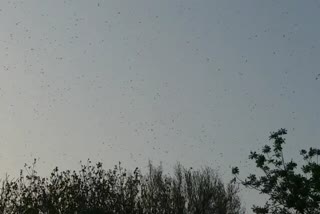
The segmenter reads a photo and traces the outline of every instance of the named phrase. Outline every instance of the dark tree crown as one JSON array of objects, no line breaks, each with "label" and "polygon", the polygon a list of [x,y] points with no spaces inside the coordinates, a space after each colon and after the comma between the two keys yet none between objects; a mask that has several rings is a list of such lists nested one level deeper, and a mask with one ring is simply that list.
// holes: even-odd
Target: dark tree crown
[{"label": "dark tree crown", "polygon": [[257,168],[259,168],[262,172],[261,177],[251,173],[244,181],[238,178],[239,171],[238,167],[233,167],[232,172],[235,176],[234,181],[239,181],[246,187],[253,188],[261,193],[269,196],[269,199],[263,207],[254,206],[252,210],[256,213],[270,213],[289,214],[293,213],[306,214],[316,214],[320,213],[320,166],[318,162],[318,157],[320,154],[320,149],[310,148],[309,151],[301,150],[300,153],[305,161],[305,164],[301,166],[301,169],[297,169],[297,163],[292,160],[288,161],[285,161],[283,150],[283,146],[285,143],[285,138],[282,136],[287,134],[287,129],[281,129],[276,132],[271,132],[269,139],[273,141],[272,147],[265,145],[262,149],[261,153],[255,152],[257,151],[250,152],[249,159],[254,160]]}]

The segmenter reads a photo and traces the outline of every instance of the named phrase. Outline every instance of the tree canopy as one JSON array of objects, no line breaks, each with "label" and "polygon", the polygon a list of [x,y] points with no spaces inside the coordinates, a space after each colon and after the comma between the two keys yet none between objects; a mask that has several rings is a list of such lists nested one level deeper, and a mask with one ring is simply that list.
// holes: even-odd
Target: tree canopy
[{"label": "tree canopy", "polygon": [[318,160],[320,153],[320,149],[311,148],[308,150],[301,150],[300,153],[305,163],[299,168],[297,162],[291,160],[287,162],[283,152],[283,146],[285,143],[285,139],[283,136],[287,134],[287,129],[281,129],[272,133],[271,133],[269,138],[273,141],[272,147],[265,145],[260,153],[255,151],[250,151],[249,159],[254,160],[257,168],[261,170],[262,175],[251,174],[244,180],[242,180],[238,177],[239,171],[238,167],[233,167],[232,172],[235,176],[234,182],[239,181],[245,186],[256,190],[260,193],[268,196],[268,200],[263,207],[253,206],[253,211],[256,213],[262,213],[289,214],[293,213],[302,214],[316,214],[320,213],[320,166]]}]

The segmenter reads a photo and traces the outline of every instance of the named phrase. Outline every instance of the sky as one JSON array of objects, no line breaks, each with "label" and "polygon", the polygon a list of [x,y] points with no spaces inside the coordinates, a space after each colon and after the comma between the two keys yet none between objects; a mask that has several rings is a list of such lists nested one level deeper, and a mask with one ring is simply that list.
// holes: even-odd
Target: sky
[{"label": "sky", "polygon": [[[162,162],[165,169],[171,169],[178,161],[188,167],[199,167],[207,165],[217,169],[225,180],[231,179],[231,166],[239,166],[243,173],[255,171],[253,163],[247,161],[250,150],[257,150],[267,143],[270,132],[283,128],[288,130],[286,153],[287,158],[298,157],[300,149],[318,146],[320,137],[320,25],[320,0],[301,1],[297,0],[269,1],[244,0],[240,1],[220,0],[119,0],[40,0],[0,1],[0,12],[0,174],[16,175],[25,163],[31,163],[34,158],[38,158],[38,170],[43,173],[49,172],[56,166],[66,169],[79,168],[79,160],[101,161],[107,169],[120,161],[129,169],[146,167],[149,159],[156,164]],[[261,202],[253,192],[243,191],[243,198],[249,212],[251,204]]]}]

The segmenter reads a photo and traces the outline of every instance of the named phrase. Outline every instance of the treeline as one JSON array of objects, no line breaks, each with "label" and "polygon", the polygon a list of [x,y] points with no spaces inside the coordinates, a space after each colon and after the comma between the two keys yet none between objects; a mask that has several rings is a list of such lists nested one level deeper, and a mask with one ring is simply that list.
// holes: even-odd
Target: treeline
[{"label": "treeline", "polygon": [[30,166],[26,165],[17,179],[10,180],[7,176],[0,185],[0,214],[16,213],[43,214],[166,214],[244,214],[245,210],[239,196],[239,185],[255,190],[269,198],[263,205],[253,205],[252,212],[259,214],[320,214],[320,149],[312,148],[299,150],[303,160],[296,161],[286,158],[283,148],[286,141],[284,137],[287,133],[287,129],[280,129],[275,132],[271,132],[269,138],[273,145],[264,145],[260,151],[251,151],[249,157],[256,165],[260,172],[247,175],[245,179],[241,179],[239,167],[232,167],[234,178],[228,183],[224,184],[221,178],[214,169],[208,167],[200,169],[185,168],[180,164],[176,164],[173,175],[165,174],[161,166],[155,166],[149,163],[147,172],[142,174],[138,167],[132,173],[123,168],[120,163],[112,169],[105,170],[100,162],[93,165],[89,159],[86,164],[82,164],[79,171],[60,171],[56,166],[48,177],[40,177],[35,170],[36,161]]},{"label": "treeline", "polygon": [[48,177],[42,177],[38,175],[35,169],[36,161],[35,162],[21,171],[18,179],[10,180],[8,177],[2,181],[0,193],[0,213],[37,213],[56,214],[60,213],[73,214],[87,214],[91,213],[100,214],[194,214],[241,214],[245,212],[240,199],[238,185],[230,182],[225,185],[216,171],[208,167],[199,170],[187,169],[180,164],[175,165],[173,176],[164,173],[161,166],[155,166],[149,163],[148,170],[144,175],[138,168],[131,172],[123,168],[120,163],[112,169],[108,170],[103,169],[102,163],[92,164],[90,160],[85,164],[81,164],[80,171],[59,171],[57,166]]}]

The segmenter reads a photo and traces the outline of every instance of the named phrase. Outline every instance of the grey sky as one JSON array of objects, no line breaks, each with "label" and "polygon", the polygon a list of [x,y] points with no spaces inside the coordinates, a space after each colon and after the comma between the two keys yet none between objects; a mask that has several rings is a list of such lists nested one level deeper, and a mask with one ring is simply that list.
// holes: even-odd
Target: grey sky
[{"label": "grey sky", "polygon": [[[320,1],[313,0],[307,1],[271,1],[157,0],[123,0],[97,1],[71,0],[61,1],[30,0],[26,1],[4,1],[0,3],[0,117],[1,173],[17,174],[25,162],[30,163],[34,157],[40,157],[39,170],[46,173],[57,165],[63,168],[75,168],[79,166],[78,162],[90,158],[94,161],[101,161],[109,168],[119,161],[130,168],[146,165],[148,160],[161,161],[169,169],[177,160],[188,166],[209,165],[219,169],[226,179],[230,179],[230,166],[237,165],[247,170],[252,170],[254,165],[245,163],[250,150],[257,149],[267,142],[269,133],[283,127],[289,130],[287,149],[290,157],[298,156],[298,149],[319,145],[320,93]],[[255,201],[250,193],[245,193],[245,202],[249,205]]]}]

